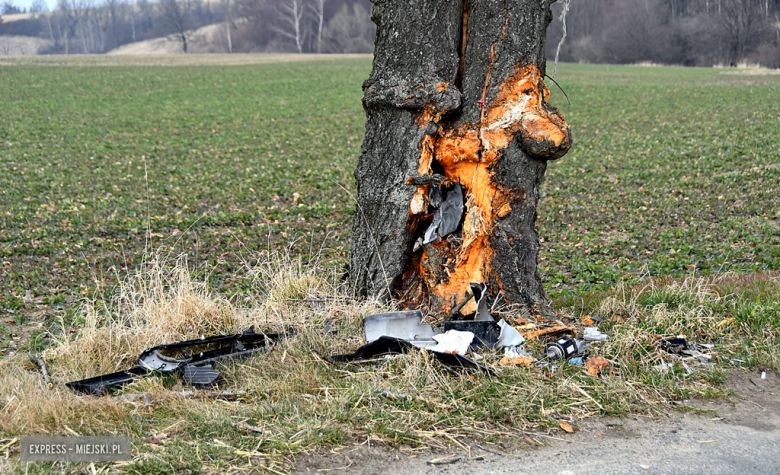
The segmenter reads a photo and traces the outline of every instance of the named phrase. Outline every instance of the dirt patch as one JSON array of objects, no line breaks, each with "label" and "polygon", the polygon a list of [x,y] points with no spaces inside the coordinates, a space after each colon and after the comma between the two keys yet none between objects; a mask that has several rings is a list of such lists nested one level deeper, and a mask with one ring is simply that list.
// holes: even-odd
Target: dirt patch
[{"label": "dirt patch", "polygon": [[65,312],[66,306],[61,304],[49,305],[36,298],[25,298],[26,306],[18,309],[13,312],[0,312],[0,357],[13,355],[22,349],[27,347],[33,338],[47,328],[51,331],[51,323],[57,321]]},{"label": "dirt patch", "polygon": [[[728,377],[728,387],[735,392],[732,404],[708,401],[696,405],[702,408],[714,410],[724,423],[746,427],[760,431],[773,431],[780,430],[780,377],[774,372],[754,372],[734,371]],[[761,380],[762,373],[767,377]]]},{"label": "dirt patch", "polygon": [[[332,450],[323,454],[316,454],[306,457],[299,462],[297,469],[294,473],[299,474],[304,474],[320,472],[325,473],[332,471],[342,472],[351,471],[368,475],[377,474],[397,473],[397,468],[406,464],[410,461],[421,456],[410,449],[403,450],[389,451],[384,447],[368,447],[366,442],[362,445],[345,448],[341,450]],[[421,455],[434,459],[436,455],[428,450]],[[439,455],[444,456],[444,452]]]},{"label": "dirt patch", "polygon": [[[736,473],[775,473],[779,462],[773,459],[780,430],[780,375],[768,372],[765,379],[761,379],[761,371],[734,370],[728,378],[726,386],[733,391],[733,402],[715,401],[684,401],[673,406],[657,420],[642,418],[596,418],[582,421],[571,436],[560,431],[529,436],[530,444],[519,438],[515,448],[485,442],[464,442],[468,451],[451,444],[442,449],[420,450],[405,448],[390,450],[384,447],[368,447],[368,441],[339,450],[303,456],[298,459],[295,474],[324,473],[353,474],[389,473],[406,474],[457,473],[469,474],[488,473],[506,473],[508,467],[522,465],[527,473]],[[445,463],[433,465],[429,461],[443,459]]]}]

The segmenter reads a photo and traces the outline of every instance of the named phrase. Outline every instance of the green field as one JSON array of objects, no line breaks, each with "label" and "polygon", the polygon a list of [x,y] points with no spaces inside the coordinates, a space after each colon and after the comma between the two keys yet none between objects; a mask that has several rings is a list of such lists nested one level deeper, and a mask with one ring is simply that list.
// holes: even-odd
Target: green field
[{"label": "green field", "polygon": [[[251,259],[251,251],[289,245],[303,254],[327,241],[327,253],[335,260],[343,260],[352,204],[342,187],[353,188],[352,171],[362,143],[361,82],[368,72],[370,60],[253,66],[141,67],[0,67],[0,168],[0,208],[2,212],[0,254],[4,262],[0,286],[0,308],[18,310],[27,291],[49,304],[66,306],[95,287],[95,280],[115,283],[115,275],[139,265],[146,251],[167,248],[192,255],[191,263],[211,274],[218,287],[229,293],[240,292],[242,284],[231,278],[242,258]],[[301,199],[292,203],[296,191]]]},{"label": "green field", "polygon": [[[189,254],[197,268],[210,273],[214,285],[227,294],[240,293],[243,283],[233,277],[238,265],[261,249],[290,247],[294,253],[310,257],[323,246],[331,266],[345,263],[353,207],[348,191],[355,190],[352,172],[360,152],[364,119],[360,104],[361,84],[371,68],[369,58],[315,62],[225,66],[211,64],[167,67],[139,66],[120,67],[15,65],[0,68],[0,257],[0,310],[23,310],[25,292],[48,304],[68,306],[100,282],[109,283],[142,261],[145,250],[163,248]],[[569,155],[550,165],[539,209],[539,231],[544,240],[541,271],[549,293],[559,299],[647,276],[759,271],[780,268],[780,75],[727,74],[715,69],[618,67],[563,64],[557,78],[572,100],[570,109],[554,86],[552,102],[564,111],[576,139]]]},{"label": "green field", "polygon": [[[362,317],[384,309],[375,302],[338,301],[322,306],[287,299],[337,294],[336,281],[346,261],[355,187],[352,172],[360,152],[364,122],[360,85],[372,66],[368,57],[279,63],[226,65],[215,55],[199,64],[197,56],[156,66],[136,60],[125,68],[110,60],[21,61],[0,67],[0,336],[3,348],[42,350],[47,345],[24,340],[37,332],[56,338],[45,353],[55,385],[47,387],[23,354],[0,360],[0,385],[5,403],[0,412],[0,447],[19,473],[85,473],[87,465],[22,464],[15,459],[19,436],[37,434],[132,435],[135,461],[111,466],[120,473],[227,472],[238,468],[286,474],[299,454],[371,440],[396,450],[413,450],[478,441],[521,446],[525,429],[561,432],[559,422],[601,415],[662,414],[672,400],[728,396],[722,389],[728,367],[780,368],[780,126],[780,75],[709,69],[559,65],[557,78],[572,100],[570,109],[555,88],[552,100],[565,114],[576,138],[570,154],[549,165],[537,225],[544,242],[540,270],[550,294],[580,331],[585,313],[605,317],[600,327],[611,337],[592,352],[611,361],[600,377],[588,373],[580,366],[499,368],[496,377],[449,374],[422,353],[365,365],[335,365],[322,356],[351,352],[363,342]],[[220,388],[246,391],[238,400],[182,399],[174,394],[183,387],[175,377],[152,377],[125,388],[125,395],[151,394],[151,404],[76,396],[60,383],[129,367],[140,350],[166,341],[245,329],[250,323],[263,330],[292,326],[298,333],[262,356],[224,365]],[[680,334],[715,345],[715,366],[655,368],[671,358],[656,347],[658,338]],[[245,422],[264,428],[261,436],[236,426]],[[322,330],[326,317],[339,330],[335,336]],[[528,343],[531,354],[542,355],[542,342]],[[501,355],[485,353],[484,364],[496,364]],[[682,278],[730,273],[716,279]]]}]

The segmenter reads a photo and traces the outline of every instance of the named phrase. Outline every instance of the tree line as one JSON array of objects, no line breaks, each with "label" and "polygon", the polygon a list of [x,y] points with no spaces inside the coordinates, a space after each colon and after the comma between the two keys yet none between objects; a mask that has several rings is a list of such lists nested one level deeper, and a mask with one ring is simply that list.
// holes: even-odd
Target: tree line
[{"label": "tree line", "polygon": [[[207,51],[222,52],[371,53],[373,49],[375,27],[370,18],[371,0],[59,0],[56,9],[47,13],[45,0],[35,0],[29,11],[34,13],[30,19],[0,23],[0,34],[38,36],[52,41],[48,53],[103,53],[125,44],[160,37],[170,38],[186,51],[193,40],[208,44]],[[644,62],[696,66],[734,66],[740,63],[755,63],[770,67],[780,67],[780,0],[560,0],[552,5],[554,19],[549,28],[546,47],[549,60],[558,56],[560,61],[623,64]],[[193,38],[195,29],[212,24],[220,25],[207,38]],[[0,7],[5,14],[24,12],[7,0]]]},{"label": "tree line", "polygon": [[553,6],[554,19],[548,35],[547,52],[549,61],[554,58],[565,27],[560,15],[566,8],[565,23],[566,37],[560,49],[559,61],[621,64],[644,62],[693,66],[735,66],[741,63],[752,63],[775,68],[780,67],[780,0],[561,0]]},{"label": "tree line", "polygon": [[[43,52],[55,54],[95,54],[104,53],[123,45],[150,39],[165,37],[177,43],[184,53],[190,51],[194,40],[200,45],[199,51],[220,52],[368,53],[373,51],[374,26],[370,19],[370,0],[364,0],[138,0],[59,0],[55,9],[47,13],[44,0],[36,0],[30,9],[33,15],[25,19],[0,23],[0,35],[15,35],[39,37],[50,40],[52,46]],[[6,14],[26,12],[7,1],[0,8]],[[208,25],[216,25],[205,37],[195,30]]]}]

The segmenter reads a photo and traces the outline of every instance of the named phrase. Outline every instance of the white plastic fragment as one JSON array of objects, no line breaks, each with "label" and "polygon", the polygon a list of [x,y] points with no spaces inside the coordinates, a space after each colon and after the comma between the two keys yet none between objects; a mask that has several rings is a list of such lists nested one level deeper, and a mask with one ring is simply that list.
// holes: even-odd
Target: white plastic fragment
[{"label": "white plastic fragment", "polygon": [[525,341],[524,337],[511,325],[502,319],[498,323],[501,329],[500,334],[494,348],[497,349],[522,345]]},{"label": "white plastic fragment", "polygon": [[584,331],[583,339],[586,341],[605,341],[608,339],[608,335],[604,334],[599,331],[597,327],[586,327]]},{"label": "white plastic fragment", "polygon": [[442,334],[434,335],[433,339],[439,343],[435,346],[427,348],[430,350],[441,353],[456,353],[460,355],[466,355],[470,345],[474,338],[474,333],[455,330],[449,330]]},{"label": "white plastic fragment", "polygon": [[712,355],[706,354],[701,352],[697,350],[683,350],[682,353],[688,355],[689,357],[684,359],[686,359],[687,360],[697,358],[708,360],[712,359],[713,357]]},{"label": "white plastic fragment", "polygon": [[765,371],[761,373],[761,378],[762,380],[766,380],[767,378],[767,374]]},{"label": "white plastic fragment", "polygon": [[504,348],[504,353],[509,359],[524,358],[533,358],[533,356],[526,352],[524,347],[508,346]]},{"label": "white plastic fragment", "polygon": [[685,369],[687,375],[693,374],[694,372],[694,370],[681,358],[680,360],[684,369]]}]

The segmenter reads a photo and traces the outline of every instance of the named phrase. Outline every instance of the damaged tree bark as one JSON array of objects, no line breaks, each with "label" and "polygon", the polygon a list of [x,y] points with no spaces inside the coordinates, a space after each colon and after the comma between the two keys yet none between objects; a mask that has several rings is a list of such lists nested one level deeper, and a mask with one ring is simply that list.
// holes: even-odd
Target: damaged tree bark
[{"label": "damaged tree bark", "polygon": [[[392,297],[410,307],[421,307],[433,314],[445,317],[470,288],[469,282],[487,283],[492,303],[500,295],[504,304],[523,304],[533,313],[547,314],[551,310],[537,268],[540,240],[534,228],[539,189],[548,161],[562,157],[571,146],[571,135],[563,116],[546,102],[550,94],[544,83],[546,30],[551,19],[550,0],[422,0],[416,3],[397,0],[374,0],[372,19],[377,26],[373,71],[363,86],[367,122],[362,154],[355,172],[358,192],[349,262],[351,287],[359,294]],[[466,314],[475,310],[467,305],[461,312]]]}]

